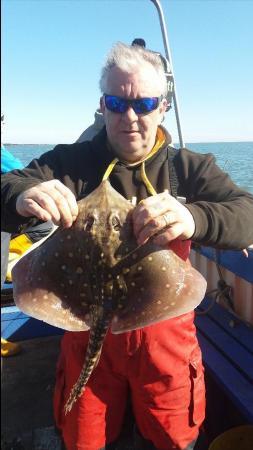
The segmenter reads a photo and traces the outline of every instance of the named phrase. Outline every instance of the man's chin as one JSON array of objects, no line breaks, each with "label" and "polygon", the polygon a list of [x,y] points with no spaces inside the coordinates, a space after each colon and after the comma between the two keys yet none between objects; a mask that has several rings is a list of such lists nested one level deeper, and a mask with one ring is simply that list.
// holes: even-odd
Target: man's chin
[{"label": "man's chin", "polygon": [[124,149],[118,149],[118,152],[116,149],[116,152],[120,160],[123,161],[130,163],[134,163],[140,161],[146,157],[144,150],[139,146],[129,145],[127,146],[125,146]]}]

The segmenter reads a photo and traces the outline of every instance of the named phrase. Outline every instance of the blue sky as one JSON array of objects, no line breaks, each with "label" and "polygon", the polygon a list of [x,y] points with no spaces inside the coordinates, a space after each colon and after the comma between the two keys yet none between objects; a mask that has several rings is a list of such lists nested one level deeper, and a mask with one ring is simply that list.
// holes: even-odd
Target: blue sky
[{"label": "blue sky", "polygon": [[[19,143],[69,143],[75,141],[82,131],[93,122],[94,111],[98,107],[100,94],[98,86],[101,66],[110,47],[117,41],[129,43],[136,37],[144,38],[149,48],[164,53],[162,37],[157,12],[152,2],[147,0],[2,0],[2,111],[5,115],[4,142]],[[253,39],[253,1],[207,0],[196,1],[188,0],[162,0],[169,38],[180,109],[184,142],[241,141],[253,140],[253,61],[252,57]],[[173,110],[167,114],[165,125],[177,142],[177,134]]]}]

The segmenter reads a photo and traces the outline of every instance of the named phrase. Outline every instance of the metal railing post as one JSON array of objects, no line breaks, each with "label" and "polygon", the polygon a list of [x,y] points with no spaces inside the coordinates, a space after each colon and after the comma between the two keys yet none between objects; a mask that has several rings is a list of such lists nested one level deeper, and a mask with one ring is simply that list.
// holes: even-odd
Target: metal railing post
[{"label": "metal railing post", "polygon": [[177,97],[176,86],[174,74],[172,61],[170,49],[168,40],[168,36],[166,28],[164,15],[163,12],[162,7],[159,0],[151,0],[151,1],[155,6],[158,12],[160,23],[162,34],[165,52],[165,55],[170,64],[170,67],[174,82],[174,88],[172,98],[173,96],[173,101],[175,110],[175,114],[179,139],[180,147],[184,147],[184,142],[182,134],[182,130],[181,126],[180,119],[179,107]]}]

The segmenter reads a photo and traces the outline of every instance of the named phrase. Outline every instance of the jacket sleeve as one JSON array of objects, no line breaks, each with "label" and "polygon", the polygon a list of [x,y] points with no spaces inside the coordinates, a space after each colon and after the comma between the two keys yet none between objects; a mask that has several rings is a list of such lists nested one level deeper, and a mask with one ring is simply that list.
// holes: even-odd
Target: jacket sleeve
[{"label": "jacket sleeve", "polygon": [[192,240],[198,243],[216,248],[231,249],[241,249],[253,244],[253,196],[248,192],[244,191],[234,184],[228,175],[224,172],[216,165],[214,156],[210,154],[204,155],[191,152],[185,149],[181,149],[178,154],[176,164],[176,168],[181,183],[184,187],[184,194],[187,199],[187,207],[190,211],[195,221],[195,230]]},{"label": "jacket sleeve", "polygon": [[2,208],[1,217],[1,230],[13,233],[19,233],[24,232],[27,226],[33,226],[38,220],[34,218],[26,218],[17,214],[16,207],[16,201],[19,194],[32,187],[43,182],[57,178],[65,184],[76,194],[76,184],[72,181],[74,177],[66,174],[64,167],[68,168],[70,174],[74,159],[73,154],[73,146],[58,145],[52,150],[44,154],[38,159],[33,160],[27,167],[21,170],[14,170],[1,176],[1,182]]}]

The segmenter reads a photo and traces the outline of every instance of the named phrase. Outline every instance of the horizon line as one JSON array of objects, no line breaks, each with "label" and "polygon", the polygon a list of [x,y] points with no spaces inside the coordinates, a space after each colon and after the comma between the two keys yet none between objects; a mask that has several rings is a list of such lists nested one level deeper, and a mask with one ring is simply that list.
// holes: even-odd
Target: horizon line
[{"label": "horizon line", "polygon": [[[211,141],[207,140],[197,141],[190,141],[184,143],[186,144],[193,144],[220,143],[239,143],[243,142],[248,143],[253,143],[253,137],[252,140],[235,140],[231,141],[227,140],[217,140]],[[3,145],[53,145],[55,146],[60,144],[58,143],[60,142],[54,143],[21,143],[7,142],[2,144]],[[61,144],[66,145],[64,144],[70,145],[76,143],[74,142],[66,143],[62,142]],[[176,142],[172,142],[172,145],[178,145],[181,143],[174,141]],[[84,141],[82,142],[86,142],[88,141]]]}]

